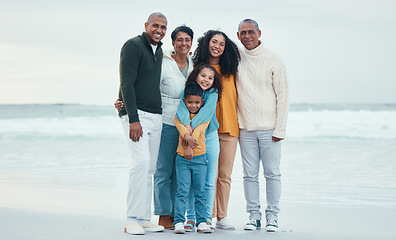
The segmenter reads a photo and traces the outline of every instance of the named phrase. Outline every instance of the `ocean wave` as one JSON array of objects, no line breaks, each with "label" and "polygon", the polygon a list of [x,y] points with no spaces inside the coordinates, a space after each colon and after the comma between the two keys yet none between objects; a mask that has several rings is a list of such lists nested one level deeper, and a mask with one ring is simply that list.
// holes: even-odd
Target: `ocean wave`
[{"label": "ocean wave", "polygon": [[[335,111],[323,110],[321,111],[308,111],[290,112],[288,121],[287,132],[287,138],[350,138],[375,139],[396,140],[396,111]],[[47,118],[41,118],[23,119],[19,118],[9,119],[0,119],[0,137],[3,138],[33,137],[37,138],[56,137],[83,137],[90,138],[123,136],[123,132],[119,120],[118,116],[83,116],[85,117]]]},{"label": "ocean wave", "polygon": [[396,112],[392,111],[332,111],[325,110],[321,111],[297,112],[291,112],[289,115],[287,130],[288,137],[297,138],[319,137],[324,138],[350,138],[373,139],[377,139],[396,140]]},{"label": "ocean wave", "polygon": [[102,117],[81,117],[59,118],[44,118],[22,119],[19,118],[15,119],[6,119],[0,120],[0,126],[2,126],[0,130],[0,136],[4,138],[17,138],[22,136],[27,137],[33,137],[37,138],[69,136],[92,137],[105,137],[118,136],[123,134],[119,118],[115,116],[106,116]]}]

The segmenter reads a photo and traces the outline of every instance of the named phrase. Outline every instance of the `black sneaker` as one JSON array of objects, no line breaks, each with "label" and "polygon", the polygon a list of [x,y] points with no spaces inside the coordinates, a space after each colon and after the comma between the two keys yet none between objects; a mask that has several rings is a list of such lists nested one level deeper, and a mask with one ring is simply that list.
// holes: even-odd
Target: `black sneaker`
[{"label": "black sneaker", "polygon": [[266,231],[269,232],[276,232],[278,229],[278,225],[277,220],[267,220],[266,227]]},{"label": "black sneaker", "polygon": [[261,221],[259,220],[251,220],[245,225],[244,230],[252,230],[259,229],[261,226]]}]

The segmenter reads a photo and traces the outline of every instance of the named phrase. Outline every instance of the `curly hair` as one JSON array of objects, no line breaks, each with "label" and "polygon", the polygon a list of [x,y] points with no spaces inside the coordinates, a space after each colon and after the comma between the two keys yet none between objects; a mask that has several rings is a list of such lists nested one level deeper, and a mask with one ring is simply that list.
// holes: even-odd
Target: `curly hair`
[{"label": "curly hair", "polygon": [[188,78],[187,77],[186,85],[190,82],[196,82],[196,80],[198,76],[202,69],[208,68],[212,70],[214,73],[214,80],[212,86],[207,90],[205,91],[210,91],[210,90],[214,91],[218,93],[218,100],[220,100],[222,92],[222,86],[219,73],[218,74],[215,68],[207,64],[200,64],[199,66],[198,64],[190,74]]},{"label": "curly hair", "polygon": [[219,61],[220,69],[220,74],[223,76],[228,77],[237,73],[238,67],[239,62],[241,58],[237,45],[230,39],[228,37],[224,32],[216,30],[208,30],[203,36],[198,39],[198,44],[196,49],[193,55],[193,59],[194,65],[205,64],[209,64],[210,53],[209,50],[209,43],[214,35],[221,34],[225,39],[225,48],[223,53],[220,57]]}]

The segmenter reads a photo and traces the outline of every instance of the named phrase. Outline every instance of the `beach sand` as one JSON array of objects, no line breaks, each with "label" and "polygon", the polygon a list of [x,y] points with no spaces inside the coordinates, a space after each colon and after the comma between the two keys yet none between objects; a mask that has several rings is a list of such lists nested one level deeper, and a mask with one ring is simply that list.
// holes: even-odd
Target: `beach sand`
[{"label": "beach sand", "polygon": [[[394,207],[374,205],[360,197],[353,203],[347,203],[337,200],[346,194],[355,195],[363,190],[358,190],[354,193],[354,188],[349,188],[336,187],[323,189],[323,186],[307,186],[295,184],[284,184],[281,206],[282,211],[279,217],[280,230],[275,233],[268,233],[263,229],[249,232],[242,229],[248,218],[245,208],[245,203],[242,187],[242,179],[237,177],[233,182],[229,210],[229,219],[236,225],[236,230],[232,231],[217,230],[212,235],[193,233],[182,235],[176,235],[171,231],[167,230],[162,233],[147,233],[143,236],[134,236],[123,233],[127,182],[126,174],[101,175],[88,173],[84,174],[28,172],[8,172],[0,174],[0,225],[1,239],[9,240],[18,239],[93,239],[97,240],[112,239],[134,239],[138,238],[153,239],[185,238],[192,239],[283,239],[287,240],[320,239],[379,239],[383,240],[396,238],[396,234],[393,229],[395,214]],[[376,194],[383,198],[385,196],[394,197],[394,190],[391,194],[388,189],[376,190]],[[240,170],[237,164],[235,175],[240,176]],[[323,201],[311,198],[312,193]],[[156,222],[159,217],[153,216],[152,221]],[[328,198],[332,195],[338,195],[335,199]]]}]

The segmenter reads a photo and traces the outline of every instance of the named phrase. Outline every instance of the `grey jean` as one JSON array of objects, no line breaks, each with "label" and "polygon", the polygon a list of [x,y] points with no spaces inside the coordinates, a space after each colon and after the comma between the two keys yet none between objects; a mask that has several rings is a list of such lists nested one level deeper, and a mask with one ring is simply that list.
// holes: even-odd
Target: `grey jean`
[{"label": "grey jean", "polygon": [[250,220],[261,220],[262,216],[260,209],[259,179],[260,163],[262,163],[264,171],[264,176],[266,180],[266,193],[267,207],[265,211],[266,219],[269,220],[277,220],[279,211],[280,211],[279,204],[281,192],[281,179],[280,168],[281,146],[281,142],[272,142],[272,138],[273,130],[257,131],[248,131],[241,128],[239,140],[243,166],[244,180],[244,192],[247,205],[246,209],[250,216]]}]

